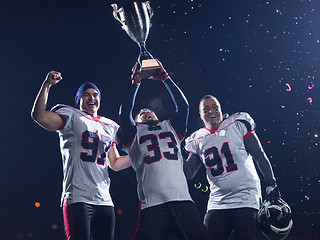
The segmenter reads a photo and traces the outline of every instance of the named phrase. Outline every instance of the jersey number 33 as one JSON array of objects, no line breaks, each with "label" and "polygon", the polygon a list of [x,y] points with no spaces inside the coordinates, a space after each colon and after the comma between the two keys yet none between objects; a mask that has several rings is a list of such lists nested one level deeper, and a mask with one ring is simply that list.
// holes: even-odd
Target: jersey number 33
[{"label": "jersey number 33", "polygon": [[[146,145],[149,155],[145,156],[144,158],[144,162],[148,164],[150,164],[161,160],[162,156],[169,160],[178,160],[178,150],[177,143],[172,132],[162,132],[157,135],[153,134],[149,134],[141,136],[139,140],[140,145],[146,142],[150,144]],[[160,146],[169,150],[170,151],[165,151],[161,152]],[[166,142],[167,146],[163,145],[160,145],[163,144],[166,144],[162,141]],[[158,143],[160,142],[162,143],[160,144]]]}]

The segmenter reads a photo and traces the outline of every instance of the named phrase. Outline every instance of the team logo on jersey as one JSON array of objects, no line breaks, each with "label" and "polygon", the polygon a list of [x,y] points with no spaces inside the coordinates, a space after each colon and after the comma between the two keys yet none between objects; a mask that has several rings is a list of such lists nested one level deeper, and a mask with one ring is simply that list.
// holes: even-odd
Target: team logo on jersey
[{"label": "team logo on jersey", "polygon": [[148,129],[150,131],[161,130],[162,129],[161,126],[149,126]]}]

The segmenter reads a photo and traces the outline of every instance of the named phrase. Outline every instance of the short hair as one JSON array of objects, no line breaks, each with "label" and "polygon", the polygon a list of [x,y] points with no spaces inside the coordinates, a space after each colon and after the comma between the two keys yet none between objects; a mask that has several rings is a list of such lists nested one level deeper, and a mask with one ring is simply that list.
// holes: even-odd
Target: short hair
[{"label": "short hair", "polygon": [[219,102],[217,98],[215,96],[211,95],[208,94],[208,95],[203,96],[200,101],[199,104],[199,111],[200,109],[200,105],[203,100],[209,99],[213,99],[218,102]]},{"label": "short hair", "polygon": [[208,95],[210,94],[203,96],[200,101],[200,102],[206,99],[213,98],[214,99],[218,99],[212,95]]}]

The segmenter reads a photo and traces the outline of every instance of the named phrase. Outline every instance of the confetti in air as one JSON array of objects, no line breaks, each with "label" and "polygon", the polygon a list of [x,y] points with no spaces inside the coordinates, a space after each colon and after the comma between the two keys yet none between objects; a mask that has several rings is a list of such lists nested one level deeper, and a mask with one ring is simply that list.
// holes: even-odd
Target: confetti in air
[{"label": "confetti in air", "polygon": [[311,105],[312,103],[312,98],[311,99],[310,97],[306,99],[308,100]]},{"label": "confetti in air", "polygon": [[289,87],[285,90],[287,91],[291,91],[291,87],[290,84],[286,83],[286,86]]},{"label": "confetti in air", "polygon": [[204,189],[200,189],[204,192],[207,192],[208,190],[208,186],[206,186],[204,191]]},{"label": "confetti in air", "polygon": [[312,86],[308,86],[308,89],[312,89],[314,86],[314,84],[310,85]]}]

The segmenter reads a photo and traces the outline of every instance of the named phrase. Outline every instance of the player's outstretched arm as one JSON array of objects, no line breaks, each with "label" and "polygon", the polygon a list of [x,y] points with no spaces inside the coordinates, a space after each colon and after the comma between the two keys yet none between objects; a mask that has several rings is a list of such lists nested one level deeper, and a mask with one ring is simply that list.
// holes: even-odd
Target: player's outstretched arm
[{"label": "player's outstretched arm", "polygon": [[149,79],[156,79],[161,80],[164,84],[170,95],[175,107],[173,114],[171,118],[171,123],[172,125],[178,133],[182,136],[184,136],[186,131],[188,119],[189,111],[189,104],[185,96],[179,87],[175,84],[161,64],[162,63],[158,61],[161,67],[160,71],[155,72],[153,76],[149,77]]},{"label": "player's outstretched arm", "polygon": [[185,96],[179,87],[174,83],[170,77],[164,82],[164,83],[174,103],[175,107],[175,109],[171,118],[171,122],[175,129],[177,131],[183,136],[185,133],[187,126],[189,111],[189,104]]},{"label": "player's outstretched arm", "polygon": [[57,113],[49,111],[46,110],[48,97],[51,86],[56,84],[62,80],[62,77],[60,72],[52,71],[50,71],[47,75],[42,85],[34,102],[33,109],[32,107],[31,115],[32,119],[36,122],[42,127],[50,131],[54,131],[58,130],[61,125],[63,120],[62,119]]},{"label": "player's outstretched arm", "polygon": [[136,125],[132,115],[133,110],[135,102],[135,100],[139,87],[141,83],[141,79],[139,75],[139,71],[140,71],[138,64],[136,64],[133,69],[133,72],[131,76],[132,83],[131,85],[128,93],[124,98],[119,110],[119,124],[120,122],[119,136],[123,145],[126,145],[130,143],[134,137],[136,133]]},{"label": "player's outstretched arm", "polygon": [[128,155],[122,156],[120,156],[117,149],[115,145],[113,147],[112,145],[108,152],[108,156],[109,160],[108,164],[111,169],[115,171],[119,171],[127,168],[131,166],[131,163]]}]

